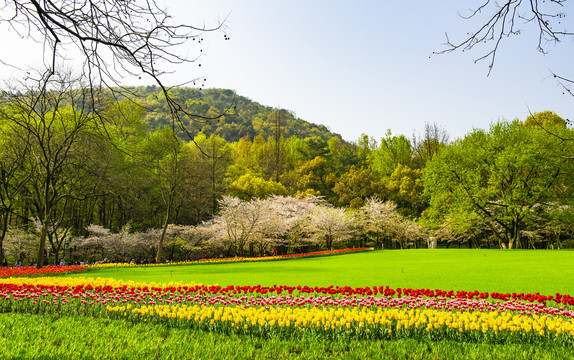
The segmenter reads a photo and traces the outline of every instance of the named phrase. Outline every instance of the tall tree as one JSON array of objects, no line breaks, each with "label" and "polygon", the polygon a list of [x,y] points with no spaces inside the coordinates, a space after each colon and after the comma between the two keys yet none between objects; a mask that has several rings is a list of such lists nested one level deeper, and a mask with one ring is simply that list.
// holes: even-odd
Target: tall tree
[{"label": "tall tree", "polygon": [[185,199],[181,198],[182,190],[191,180],[192,172],[191,155],[189,147],[185,146],[182,140],[176,136],[170,128],[165,127],[151,134],[147,137],[147,143],[142,147],[145,155],[145,160],[154,175],[156,186],[159,190],[165,211],[156,253],[156,263],[160,263],[163,255],[163,246],[168,226],[169,225],[176,210]]},{"label": "tall tree", "polygon": [[544,129],[550,128],[558,126],[559,127],[567,126],[567,122],[555,113],[552,111],[547,110],[542,112],[537,112],[528,116],[524,122],[525,126],[529,126],[532,127],[536,126],[540,127]]},{"label": "tall tree", "polygon": [[[58,238],[57,234],[72,203],[76,199],[73,185],[79,178],[79,174],[85,170],[86,161],[77,150],[84,134],[88,133],[95,120],[95,113],[90,111],[93,93],[68,76],[50,75],[40,79],[36,88],[30,88],[26,92],[11,93],[7,95],[7,105],[2,111],[2,117],[25,135],[22,140],[26,139],[29,150],[29,168],[30,174],[29,195],[34,207],[34,215],[39,221],[41,226],[37,260],[37,267],[43,267],[46,241]],[[51,243],[57,248],[57,244]]]},{"label": "tall tree", "polygon": [[271,195],[287,195],[287,190],[281,183],[270,180],[266,180],[258,176],[246,173],[231,183],[227,188],[227,194],[246,200],[257,198],[265,198]]},{"label": "tall tree", "polygon": [[192,202],[199,216],[202,217],[206,214],[212,215],[216,213],[218,208],[218,202],[225,191],[225,177],[229,166],[232,162],[232,158],[233,154],[230,146],[225,140],[217,135],[211,135],[208,139],[204,134],[200,133],[190,145],[193,159],[193,165],[192,170],[197,176],[193,186],[194,188]]},{"label": "tall tree", "polygon": [[284,130],[285,126],[284,119],[286,110],[280,109],[276,109],[273,114],[273,139],[272,146],[273,150],[271,158],[272,179],[276,182],[279,182],[282,175],[285,169],[286,153],[284,135]]},{"label": "tall tree", "polygon": [[6,114],[4,110],[0,110],[0,265],[4,260],[3,244],[8,230],[10,217],[12,217],[21,194],[25,191],[26,185],[28,184],[31,174],[26,168],[28,160],[30,142],[27,140],[28,134],[15,124],[10,122],[5,118]]},{"label": "tall tree", "polygon": [[348,172],[341,175],[333,187],[333,191],[338,197],[337,202],[334,203],[339,206],[348,206],[352,208],[358,208],[362,206],[367,199],[382,191],[383,185],[381,181],[377,181],[370,168],[358,168],[352,165]]},{"label": "tall tree", "polygon": [[447,130],[435,123],[431,123],[425,122],[424,133],[422,136],[413,136],[413,151],[414,155],[413,162],[413,167],[421,169],[425,167],[426,163],[432,159],[444,146],[448,144],[449,136]]},{"label": "tall tree", "polygon": [[417,169],[413,169],[405,165],[399,164],[390,176],[382,181],[388,198],[394,201],[399,207],[404,215],[409,215],[413,217],[418,217],[427,205],[423,196],[423,185],[421,179],[423,170]]}]

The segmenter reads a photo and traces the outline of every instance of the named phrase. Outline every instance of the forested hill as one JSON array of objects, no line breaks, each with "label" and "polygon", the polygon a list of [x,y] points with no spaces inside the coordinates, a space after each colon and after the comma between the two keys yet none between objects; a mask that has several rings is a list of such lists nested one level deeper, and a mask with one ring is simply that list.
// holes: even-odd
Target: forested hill
[{"label": "forested hill", "polygon": [[[222,89],[209,89],[199,90],[194,88],[184,87],[170,90],[171,95],[190,112],[199,116],[195,121],[186,120],[185,124],[192,136],[201,131],[208,136],[214,133],[220,136],[229,142],[236,142],[241,138],[247,136],[251,139],[260,134],[266,138],[280,133],[285,139],[294,136],[301,139],[309,137],[320,137],[325,141],[333,137],[342,138],[339,134],[332,133],[324,125],[317,125],[295,117],[291,112],[262,105],[245,97],[237,95],[232,90]],[[159,87],[149,86],[134,89],[143,97],[144,104],[148,110],[147,119],[152,131],[167,124],[171,125],[171,117],[163,95]],[[180,135],[185,139],[189,139],[188,135],[178,129]],[[202,120],[201,117],[218,118],[214,120]]]}]

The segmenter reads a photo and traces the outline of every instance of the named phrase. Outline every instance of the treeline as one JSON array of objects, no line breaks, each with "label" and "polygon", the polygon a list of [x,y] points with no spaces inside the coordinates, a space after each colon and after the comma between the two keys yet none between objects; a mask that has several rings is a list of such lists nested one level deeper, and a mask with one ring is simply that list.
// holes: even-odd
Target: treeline
[{"label": "treeline", "polygon": [[[447,131],[434,124],[426,124],[422,137],[410,137],[389,133],[379,141],[366,135],[351,144],[327,132],[301,138],[296,136],[298,120],[286,111],[265,108],[266,116],[252,116],[250,126],[234,123],[234,117],[246,117],[263,110],[243,110],[231,92],[217,91],[219,105],[205,101],[211,91],[203,90],[201,100],[186,100],[187,112],[199,114],[195,122],[171,123],[156,109],[162,106],[161,98],[151,88],[141,102],[114,99],[106,92],[97,93],[64,82],[48,91],[3,93],[0,109],[0,249],[9,248],[10,262],[48,258],[57,263],[60,257],[125,254],[116,248],[130,234],[142,234],[139,257],[157,261],[176,256],[181,260],[195,254],[209,254],[244,255],[274,251],[291,252],[310,247],[347,246],[357,244],[401,248],[437,242],[471,247],[558,248],[572,246],[573,223],[574,135],[566,122],[550,111],[533,115],[525,121],[499,122],[486,131],[477,129],[449,144]],[[229,230],[205,236],[207,226],[223,216],[232,198],[240,204],[252,204],[279,196],[289,199],[319,199],[324,202],[318,209],[344,210],[346,216],[357,218],[357,211],[367,212],[367,204],[379,203],[393,209],[394,229],[389,221],[372,227],[365,222],[355,222],[338,242],[318,241],[314,233],[311,211],[298,237],[276,232],[273,238],[260,231],[250,241],[235,243]],[[170,224],[192,227],[183,232],[194,235],[170,236]],[[94,229],[109,236],[86,245],[85,239],[94,237]],[[256,251],[254,241],[272,238]],[[380,227],[390,229],[383,238],[376,237]],[[182,93],[199,90],[173,89]],[[250,214],[244,209],[237,216]],[[196,105],[206,106],[203,113]]]}]

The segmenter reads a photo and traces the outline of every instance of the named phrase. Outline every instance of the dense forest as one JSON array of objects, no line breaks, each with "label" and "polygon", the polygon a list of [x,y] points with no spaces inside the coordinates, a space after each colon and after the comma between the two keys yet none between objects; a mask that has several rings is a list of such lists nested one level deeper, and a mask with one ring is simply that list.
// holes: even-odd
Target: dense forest
[{"label": "dense forest", "polygon": [[[324,141],[333,137],[342,138],[337,134],[331,133],[325,126],[312,124],[296,117],[292,112],[264,106],[245,97],[235,94],[232,90],[192,88],[172,88],[170,94],[174,100],[183,105],[187,113],[192,114],[192,120],[185,121],[185,131],[179,127],[175,129],[179,136],[188,141],[200,132],[208,136],[215,134],[229,142],[235,142],[246,136],[252,139],[259,135],[267,138],[279,132],[286,138],[293,136],[302,139],[310,137],[321,137]],[[172,124],[172,118],[164,96],[160,88],[156,86],[130,88],[142,99],[141,103],[146,109],[145,120],[151,131]]]},{"label": "dense forest", "polygon": [[191,116],[175,121],[160,90],[154,87],[131,88],[140,100],[114,98],[104,91],[96,109],[85,104],[88,89],[69,87],[45,92],[2,93],[0,108],[0,259],[13,263],[45,258],[57,263],[62,256],[69,260],[108,258],[119,261],[135,258],[139,261],[181,260],[211,256],[261,255],[342,246],[371,246],[391,248],[450,246],[512,248],[563,248],[573,246],[574,222],[574,133],[567,122],[551,111],[536,113],[523,120],[499,121],[487,129],[474,129],[461,138],[450,141],[447,131],[434,123],[426,123],[422,136],[414,137],[389,132],[379,140],[366,135],[349,143],[323,126],[310,124],[286,110],[267,107],[223,89],[171,88],[173,96]]}]

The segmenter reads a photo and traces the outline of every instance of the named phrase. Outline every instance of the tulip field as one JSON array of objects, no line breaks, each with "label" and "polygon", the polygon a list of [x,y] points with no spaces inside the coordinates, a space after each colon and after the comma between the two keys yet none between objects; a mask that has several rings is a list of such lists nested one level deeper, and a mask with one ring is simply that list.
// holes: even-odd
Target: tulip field
[{"label": "tulip field", "polygon": [[[260,284],[249,284],[239,276],[232,282],[207,284],[176,279],[168,282],[155,282],[159,279],[172,278],[174,269],[198,275],[242,267],[248,272],[253,262],[227,264],[158,266],[143,268],[125,267],[120,264],[102,267],[53,267],[54,275],[44,273],[0,277],[0,353],[16,358],[274,358],[452,358],[574,358],[574,297],[567,292],[522,292],[519,284],[504,291],[497,290],[390,286],[383,284],[386,275],[380,272],[381,284],[359,285],[361,280],[349,285],[317,284],[311,268],[307,276],[310,282],[305,284],[305,275],[299,274],[299,284],[292,283],[296,278],[287,278],[283,285],[277,277],[270,279],[262,275]],[[330,256],[317,262],[317,258],[266,262],[294,268],[306,262],[308,267],[323,262],[353,262],[357,256],[366,267],[369,261],[378,262],[382,256],[393,256],[393,251]],[[559,256],[547,268],[560,268],[562,259],[574,265],[574,252],[545,252],[538,256]],[[153,268],[148,282],[128,278],[133,271],[145,272]],[[533,256],[533,252],[508,252],[510,257]],[[426,257],[439,256],[431,251],[421,253]],[[113,268],[116,276],[97,277],[103,273],[108,275]],[[396,256],[413,256],[417,254],[396,252]],[[451,250],[454,258],[465,251]],[[573,279],[556,279],[558,284]],[[342,267],[341,272],[353,271]]]}]

